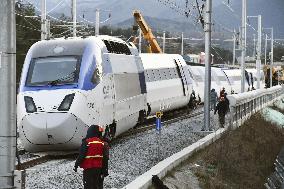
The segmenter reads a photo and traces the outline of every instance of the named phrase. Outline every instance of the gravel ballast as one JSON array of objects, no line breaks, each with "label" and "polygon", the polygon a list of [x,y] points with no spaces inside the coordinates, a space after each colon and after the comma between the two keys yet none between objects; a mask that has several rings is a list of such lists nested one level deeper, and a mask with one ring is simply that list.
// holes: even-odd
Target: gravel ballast
[{"label": "gravel ballast", "polygon": [[[136,134],[122,139],[117,140],[115,144],[110,148],[109,176],[105,178],[104,188],[120,188],[124,186],[135,179],[135,178],[144,173],[160,161],[170,156],[195,142],[206,135],[200,131],[203,123],[203,114],[192,118],[185,119],[168,125],[163,125],[162,131],[160,136],[159,149],[160,153],[158,156],[158,140],[159,136],[157,132],[154,128],[145,132]],[[53,160],[43,164],[27,169],[26,186],[27,189],[42,188],[63,189],[61,188],[83,188],[82,177],[82,170],[79,168],[77,173],[73,171],[73,168],[75,161],[74,159],[64,159],[60,160]],[[213,125],[215,128],[217,124],[216,117],[211,116]]]}]

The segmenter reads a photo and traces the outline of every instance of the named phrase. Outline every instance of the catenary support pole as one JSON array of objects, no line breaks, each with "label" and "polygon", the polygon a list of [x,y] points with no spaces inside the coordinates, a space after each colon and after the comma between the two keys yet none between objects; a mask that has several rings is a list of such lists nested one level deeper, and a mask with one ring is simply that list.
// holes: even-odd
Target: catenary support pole
[{"label": "catenary support pole", "polygon": [[253,34],[253,55],[252,55],[255,61],[256,53],[256,43],[255,34]]},{"label": "catenary support pole", "polygon": [[100,19],[100,16],[99,9],[96,9],[96,20],[95,31],[95,35],[98,36],[99,34]]},{"label": "catenary support pole", "polygon": [[184,55],[184,35],[182,31],[181,40],[181,55]]},{"label": "catenary support pole", "polygon": [[241,44],[242,48],[241,65],[241,76],[242,74],[241,81],[241,92],[243,93],[245,90],[245,63],[246,47],[246,0],[242,0],[242,41],[241,39],[242,45]]},{"label": "catenary support pole", "polygon": [[265,36],[265,65],[267,65],[267,44],[268,36],[269,35],[265,34],[266,38]]},{"label": "catenary support pole", "polygon": [[273,39],[274,41],[273,36],[274,38],[273,33],[273,27],[271,28],[263,28],[265,29],[269,29],[271,32],[271,53],[270,57],[271,55],[270,60],[270,66],[269,64],[270,72],[270,87],[272,87],[272,76],[273,62],[273,50],[274,46],[273,43],[274,43]]},{"label": "catenary support pole", "polygon": [[45,40],[46,38],[46,30],[47,32],[46,25],[46,0],[41,0],[41,40]]},{"label": "catenary support pole", "polygon": [[165,30],[163,33],[163,39],[162,48],[164,54],[165,52],[165,37],[166,39]]},{"label": "catenary support pole", "polygon": [[15,8],[15,0],[1,0],[0,3],[0,48],[1,56],[0,79],[0,145],[0,189],[9,188],[14,188],[13,176],[15,167],[16,137],[16,47]]},{"label": "catenary support pole", "polygon": [[261,44],[262,36],[262,24],[261,15],[258,15],[258,37],[257,52],[257,59],[256,63],[257,73],[257,89],[260,89],[260,81],[261,73],[260,75],[261,65],[261,46],[262,42]]},{"label": "catenary support pole", "polygon": [[270,61],[271,59],[270,66],[270,87],[274,86],[271,84],[273,84],[272,79],[272,72],[274,61],[273,63],[274,60],[273,59],[274,45],[274,39],[273,28],[271,28],[271,56]]},{"label": "catenary support pole", "polygon": [[51,35],[50,30],[50,21],[48,18],[46,21],[46,39],[50,39]]},{"label": "catenary support pole", "polygon": [[210,98],[211,78],[211,24],[212,4],[212,0],[207,0],[206,3],[205,22],[204,26],[205,36],[205,80],[204,99],[204,125],[203,129],[206,130],[210,130]]},{"label": "catenary support pole", "polygon": [[233,66],[235,65],[236,53],[236,32],[234,28],[233,41],[233,58],[232,62]]},{"label": "catenary support pole", "polygon": [[77,34],[76,27],[77,19],[77,15],[76,8],[77,10],[76,6],[77,8],[76,0],[72,0],[72,9],[73,23],[73,37],[76,37],[76,32]]}]

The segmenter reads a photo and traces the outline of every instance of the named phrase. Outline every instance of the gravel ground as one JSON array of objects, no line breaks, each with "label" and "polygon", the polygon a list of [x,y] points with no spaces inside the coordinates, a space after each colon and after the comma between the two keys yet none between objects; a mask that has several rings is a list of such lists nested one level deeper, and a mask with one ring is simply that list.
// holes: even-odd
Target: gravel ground
[{"label": "gravel ground", "polygon": [[[120,188],[132,181],[137,177],[145,172],[158,163],[158,161],[166,158],[195,142],[206,135],[203,133],[199,132],[203,123],[203,115],[200,115],[193,118],[183,120],[167,125],[163,125],[160,140],[160,155],[158,155],[158,140],[159,136],[155,130],[156,129],[149,130],[145,132],[136,134],[118,141],[110,148],[109,174],[104,183],[104,188]],[[61,160],[55,160],[39,165],[27,170],[26,187],[27,189],[46,188],[58,189],[69,188],[83,188],[82,179],[82,171],[80,168],[76,174],[73,170],[75,159],[63,159]],[[216,129],[216,116],[211,116],[214,129]]]},{"label": "gravel ground", "polygon": [[165,179],[163,179],[164,184],[170,189],[177,189],[175,188],[182,189],[200,189],[198,178],[196,177],[192,171],[192,169],[193,169],[199,165],[185,164],[177,169],[172,173],[168,175],[167,176]]}]

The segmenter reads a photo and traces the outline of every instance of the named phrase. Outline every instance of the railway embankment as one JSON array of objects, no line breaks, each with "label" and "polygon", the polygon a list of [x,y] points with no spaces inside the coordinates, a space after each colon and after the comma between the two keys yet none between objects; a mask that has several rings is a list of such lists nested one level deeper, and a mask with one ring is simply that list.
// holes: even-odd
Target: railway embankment
[{"label": "railway embankment", "polygon": [[269,176],[274,170],[274,163],[277,156],[284,144],[284,102],[278,100],[273,106],[265,108],[252,116],[251,118],[244,122],[242,126],[234,130],[227,130],[220,139],[194,154],[182,164],[167,174],[162,181],[170,188],[197,188],[212,189],[216,188],[220,189],[225,188],[245,188],[256,189],[265,188],[264,184],[266,183]]}]

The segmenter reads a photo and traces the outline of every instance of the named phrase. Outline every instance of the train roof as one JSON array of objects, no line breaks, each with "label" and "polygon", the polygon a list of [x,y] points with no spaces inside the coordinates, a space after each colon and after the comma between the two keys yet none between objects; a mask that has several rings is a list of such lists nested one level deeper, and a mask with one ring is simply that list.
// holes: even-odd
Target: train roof
[{"label": "train roof", "polygon": [[127,46],[130,54],[133,53],[132,49],[136,49],[137,50],[136,46],[132,43],[128,43],[119,38],[114,37],[105,35],[102,35],[98,36],[80,37],[58,38],[48,40],[44,40],[36,42],[31,48],[32,50],[33,58],[49,56],[53,56],[57,54],[63,55],[82,55],[83,52],[85,47],[89,44],[95,43],[102,49],[107,53],[109,49],[105,48],[107,46],[106,41],[110,41],[116,43],[122,44],[126,47]]}]

